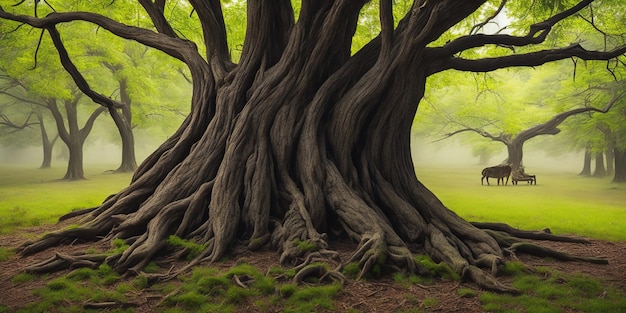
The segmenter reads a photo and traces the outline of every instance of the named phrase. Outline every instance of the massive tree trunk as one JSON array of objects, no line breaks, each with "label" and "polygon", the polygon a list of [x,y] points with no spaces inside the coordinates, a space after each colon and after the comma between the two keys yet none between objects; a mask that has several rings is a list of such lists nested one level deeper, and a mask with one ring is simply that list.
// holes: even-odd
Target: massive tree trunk
[{"label": "massive tree trunk", "polygon": [[[136,272],[162,253],[173,253],[167,239],[172,235],[195,241],[205,247],[182,271],[200,262],[219,260],[234,244],[243,243],[251,250],[268,245],[278,251],[284,264],[304,264],[321,259],[336,260],[337,254],[327,244],[337,236],[359,243],[353,255],[342,263],[359,262],[362,276],[376,265],[420,273],[419,265],[413,258],[413,252],[424,252],[445,263],[463,277],[488,289],[515,292],[491,278],[507,255],[524,249],[509,235],[579,241],[572,238],[518,231],[501,225],[470,224],[445,207],[434,194],[418,181],[414,173],[410,147],[410,130],[419,100],[423,96],[427,76],[446,69],[486,71],[505,66],[538,64],[588,52],[579,46],[542,52],[545,56],[519,54],[512,58],[485,62],[454,57],[461,51],[500,40],[516,46],[541,41],[548,28],[566,15],[534,28],[528,36],[462,37],[442,47],[426,47],[446,30],[477,9],[484,1],[417,1],[394,31],[390,1],[381,1],[381,35],[351,57],[350,49],[359,11],[366,1],[303,1],[297,24],[289,0],[248,1],[248,27],[239,64],[230,62],[223,19],[219,1],[190,0],[205,32],[206,56],[199,56],[195,44],[178,38],[163,15],[162,2],[141,1],[160,33],[124,26],[90,13],[54,13],[43,19],[7,16],[49,30],[58,49],[61,45],[55,23],[76,19],[91,21],[116,34],[155,47],[187,63],[193,80],[192,111],[177,131],[139,166],[129,186],[92,210],[84,210],[80,227],[54,232],[19,248],[24,256],[71,240],[126,240],[131,247],[106,259],[87,256],[57,257],[28,269],[37,272],[104,260],[119,272]],[[60,53],[63,63],[82,90],[103,106],[114,106],[113,101],[91,90],[65,53]],[[303,251],[297,246],[298,241],[313,244],[317,249]]]},{"label": "massive tree trunk", "polygon": [[581,176],[591,176],[591,166],[592,154],[590,150],[588,149],[586,149],[584,153],[583,168],[581,172],[578,174]]}]

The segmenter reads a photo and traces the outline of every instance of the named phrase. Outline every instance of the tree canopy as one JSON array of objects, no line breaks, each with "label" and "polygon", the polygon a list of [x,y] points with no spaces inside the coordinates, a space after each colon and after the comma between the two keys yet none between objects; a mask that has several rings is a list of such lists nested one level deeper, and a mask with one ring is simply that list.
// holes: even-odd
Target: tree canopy
[{"label": "tree canopy", "polygon": [[[412,1],[400,19],[394,19],[394,7],[407,4],[384,0],[375,3],[380,33],[353,53],[353,40],[358,24],[373,20],[360,14],[368,1],[330,1],[304,0],[295,4],[287,0],[247,1],[246,33],[238,60],[229,45],[226,9],[231,4],[215,0],[199,1],[138,0],[145,17],[140,24],[92,11],[54,11],[37,2],[0,10],[0,17],[13,27],[32,27],[45,30],[54,44],[62,64],[83,93],[107,109],[120,104],[105,95],[75,64],[65,45],[64,28],[87,21],[112,34],[158,50],[186,64],[192,85],[191,111],[178,130],[139,166],[129,187],[106,199],[99,207],[70,214],[81,219],[78,227],[60,230],[19,247],[23,255],[75,240],[125,240],[129,248],[112,256],[84,254],[55,257],[27,268],[37,273],[73,266],[92,266],[105,262],[119,272],[136,273],[156,257],[185,255],[190,251],[170,246],[167,239],[174,236],[199,243],[204,249],[178,270],[156,277],[165,280],[204,261],[217,261],[238,244],[251,251],[267,245],[279,253],[281,262],[297,267],[296,282],[314,274],[327,279],[343,280],[342,274],[317,261],[337,264],[358,263],[362,276],[375,268],[422,273],[421,265],[412,255],[421,251],[446,264],[465,279],[492,290],[517,292],[492,278],[511,254],[527,252],[571,260],[569,256],[519,241],[522,237],[586,242],[580,239],[539,232],[520,231],[498,224],[471,224],[452,212],[415,177],[410,150],[410,130],[420,101],[425,94],[427,77],[448,70],[484,72],[515,66],[538,66],[553,61],[571,58],[586,60],[621,60],[626,50],[623,40],[600,46],[573,38],[570,44],[554,38],[554,34],[566,34],[571,20],[586,19],[584,26],[597,33],[598,6],[610,6],[607,2],[536,1],[529,9],[519,3],[480,1]],[[489,23],[495,14],[511,4],[510,16],[532,16],[529,26],[524,18],[514,32],[482,33],[480,25]],[[339,260],[330,243],[347,238],[357,245],[349,260]],[[182,25],[199,25],[196,33],[188,33]],[[133,2],[115,0],[110,6],[123,6]],[[592,262],[607,262],[600,258],[577,258]],[[192,19],[198,24],[184,24],[183,19]]]}]

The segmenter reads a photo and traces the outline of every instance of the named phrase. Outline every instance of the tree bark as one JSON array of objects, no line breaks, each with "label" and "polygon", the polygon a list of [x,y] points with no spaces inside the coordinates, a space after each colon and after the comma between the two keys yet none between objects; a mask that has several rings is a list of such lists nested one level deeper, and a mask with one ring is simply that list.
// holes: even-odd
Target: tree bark
[{"label": "tree bark", "polygon": [[579,174],[581,176],[591,176],[591,166],[592,154],[590,150],[588,149],[586,149],[584,153],[583,169],[582,170]]}]

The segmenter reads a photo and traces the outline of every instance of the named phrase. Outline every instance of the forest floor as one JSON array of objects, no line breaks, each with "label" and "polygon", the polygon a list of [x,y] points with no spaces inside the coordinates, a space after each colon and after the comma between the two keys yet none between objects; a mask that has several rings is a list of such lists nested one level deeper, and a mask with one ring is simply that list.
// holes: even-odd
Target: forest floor
[{"label": "forest floor", "polygon": [[[366,281],[349,280],[335,300],[334,311],[341,312],[396,312],[400,311],[441,312],[483,312],[479,298],[482,291],[472,284],[453,281],[436,280],[430,284],[401,284],[396,282],[389,276],[382,277]],[[591,240],[591,244],[582,244],[547,242],[540,242],[544,245],[577,255],[606,257],[609,261],[609,265],[601,265],[577,262],[564,262],[523,255],[519,256],[520,260],[529,267],[546,266],[565,273],[578,273],[599,279],[605,284],[613,286],[622,291],[626,291],[626,243]],[[15,283],[11,280],[26,265],[48,258],[56,252],[69,253],[76,251],[84,251],[88,248],[108,248],[99,243],[87,243],[49,249],[33,256],[23,257],[13,255],[7,260],[0,262],[0,313],[3,306],[16,311],[28,304],[40,301],[39,297],[33,294],[34,290],[44,287],[47,281],[69,273],[67,271],[51,274],[45,279],[37,279],[23,283]],[[279,255],[273,251],[263,250],[252,252],[241,252],[214,266],[226,269],[231,267],[243,258],[264,273],[270,268],[278,266]],[[0,236],[0,247],[7,248],[15,247],[28,238],[33,238],[58,227],[59,225],[42,225],[42,226],[18,230],[11,234]],[[134,307],[134,312],[152,312],[160,310],[154,307],[162,299],[163,295],[155,295],[148,290],[134,296],[141,305]],[[346,243],[333,245],[344,260],[354,251],[355,245]],[[267,308],[261,310],[251,302],[237,306],[236,311],[249,312],[263,311],[267,312]],[[469,297],[463,297],[457,293],[459,288],[467,288],[475,290],[476,294]],[[280,306],[269,311],[281,311]],[[505,276],[502,281],[507,282]]]}]

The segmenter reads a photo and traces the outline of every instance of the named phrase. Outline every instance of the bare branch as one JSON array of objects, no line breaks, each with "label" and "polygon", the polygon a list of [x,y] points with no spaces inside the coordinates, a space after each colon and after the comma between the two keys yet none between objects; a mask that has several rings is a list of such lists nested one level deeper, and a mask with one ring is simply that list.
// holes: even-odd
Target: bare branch
[{"label": "bare branch", "polygon": [[17,124],[10,119],[7,115],[0,113],[0,125],[15,129],[16,130],[21,130],[32,125],[35,125],[40,123],[38,122],[30,122],[31,117],[33,116],[33,112],[31,112],[22,124]]},{"label": "bare branch", "polygon": [[484,21],[478,24],[474,25],[470,31],[470,35],[475,34],[482,28],[493,20],[497,15],[501,13],[507,2],[507,0],[503,0],[500,4],[496,11],[489,17]]},{"label": "bare branch", "polygon": [[434,141],[435,142],[441,141],[445,139],[449,138],[460,133],[469,132],[473,132],[478,134],[482,136],[483,137],[502,142],[506,144],[507,142],[508,136],[506,136],[502,134],[496,136],[489,133],[481,129],[468,127],[466,128],[461,129],[448,133],[441,138]]}]

